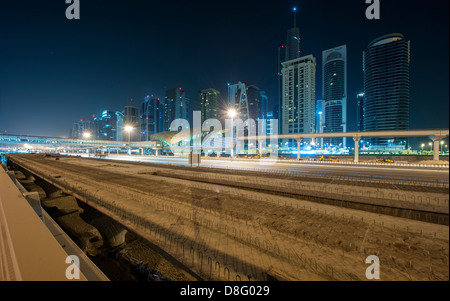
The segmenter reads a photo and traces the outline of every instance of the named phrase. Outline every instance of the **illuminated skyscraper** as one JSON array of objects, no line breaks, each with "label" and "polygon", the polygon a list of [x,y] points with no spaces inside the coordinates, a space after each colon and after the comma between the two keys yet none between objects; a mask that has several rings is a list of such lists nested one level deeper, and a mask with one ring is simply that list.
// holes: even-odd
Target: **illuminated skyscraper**
[{"label": "illuminated skyscraper", "polygon": [[[316,129],[315,118],[315,104],[316,84],[315,80],[316,72],[316,59],[311,55],[284,62],[282,71],[283,75],[283,94],[281,110],[281,134],[310,133],[315,133]],[[293,139],[283,141],[283,147],[296,147],[296,141]]]},{"label": "illuminated skyscraper", "polygon": [[248,85],[247,88],[248,113],[249,118],[255,120],[255,121],[261,118],[262,114],[262,97],[260,89],[257,86],[253,85]]},{"label": "illuminated skyscraper", "polygon": [[164,130],[169,132],[171,124],[174,120],[179,119],[189,120],[189,98],[186,97],[186,93],[180,88],[175,88],[166,90],[165,94],[164,107]]},{"label": "illuminated skyscraper", "polygon": [[202,119],[202,122],[209,119],[216,119],[220,120],[221,116],[220,115],[220,93],[218,90],[212,89],[206,89],[199,92],[199,101]]},{"label": "illuminated skyscraper", "polygon": [[141,141],[150,141],[150,136],[159,133],[163,131],[163,112],[164,108],[163,103],[159,98],[157,98],[153,95],[147,95],[142,103],[141,116]]},{"label": "illuminated skyscraper", "polygon": [[[278,48],[278,78],[279,94],[278,109],[274,110],[274,118],[277,119],[282,120],[284,119],[282,107],[283,105],[283,63],[287,61],[299,58],[301,53],[300,48],[300,31],[297,25],[297,8],[295,7],[293,8],[294,16],[294,27],[288,30],[287,37],[287,43]],[[279,128],[280,133],[282,133],[282,125]]]},{"label": "illuminated skyscraper", "polygon": [[[409,130],[409,75],[410,53],[410,41],[405,39],[402,34],[395,33],[383,36],[372,41],[364,53],[364,60],[363,64],[365,92],[364,101],[364,131]],[[373,145],[404,144],[405,138],[375,138],[370,140]]]},{"label": "illuminated skyscraper", "polygon": [[133,104],[133,100],[131,98],[130,104],[124,108],[123,128],[124,127],[132,127],[133,129],[129,134],[127,133],[128,134],[123,133],[123,137],[122,138],[126,141],[130,140],[133,141],[140,141],[141,136],[140,135],[140,116],[139,109]]},{"label": "illuminated skyscraper", "polygon": [[238,113],[238,118],[239,118],[245,121],[249,118],[248,96],[247,95],[247,84],[240,82],[236,83],[238,84],[228,85],[228,109],[235,108]]},{"label": "illuminated skyscraper", "polygon": [[362,93],[359,93],[357,96],[357,128],[360,132],[364,131],[364,95],[366,94]]},{"label": "illuminated skyscraper", "polygon": [[[323,133],[347,132],[347,52],[346,45],[342,46],[327,50],[322,52],[322,68],[323,114],[323,120],[322,129]],[[343,143],[344,148],[345,146],[345,139],[341,138],[328,138],[323,140],[325,144],[336,145]]]},{"label": "illuminated skyscraper", "polygon": [[285,61],[287,61],[295,59],[300,57],[300,31],[298,27],[297,26],[297,8],[295,7],[293,8],[294,16],[294,27],[288,30],[287,37],[287,42],[285,54]]},{"label": "illuminated skyscraper", "polygon": [[[265,91],[260,91],[261,101],[260,115],[259,118],[264,119],[269,119],[268,116],[268,99],[267,95]],[[271,115],[271,118],[273,118],[273,112]]]}]

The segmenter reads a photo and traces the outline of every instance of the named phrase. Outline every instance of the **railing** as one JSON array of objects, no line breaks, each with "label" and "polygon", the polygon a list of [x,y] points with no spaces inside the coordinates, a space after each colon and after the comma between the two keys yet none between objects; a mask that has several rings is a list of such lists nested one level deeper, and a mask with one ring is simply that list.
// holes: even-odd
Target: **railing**
[{"label": "railing", "polygon": [[[32,207],[17,186],[14,177],[12,179],[6,169],[5,165],[1,165],[0,170],[0,281],[65,281],[69,280],[66,274],[73,262],[66,263],[68,256]],[[72,280],[86,280],[86,277],[80,271],[78,279]]]}]

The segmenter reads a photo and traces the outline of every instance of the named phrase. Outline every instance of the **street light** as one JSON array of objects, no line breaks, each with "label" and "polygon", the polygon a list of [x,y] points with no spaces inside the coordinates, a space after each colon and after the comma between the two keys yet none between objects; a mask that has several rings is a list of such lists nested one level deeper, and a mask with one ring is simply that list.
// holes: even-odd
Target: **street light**
[{"label": "street light", "polygon": [[90,134],[92,133],[86,132],[84,133],[83,134],[83,138],[88,139],[90,139],[92,135]]},{"label": "street light", "polygon": [[422,144],[421,146],[422,150],[422,154],[425,146],[425,144]]},{"label": "street light", "polygon": [[228,116],[233,119],[237,116],[237,111],[234,109],[229,109],[228,112]]},{"label": "street light", "polygon": [[443,153],[442,146],[444,145],[444,141],[441,141],[440,143],[441,153]]},{"label": "street light", "polygon": [[125,126],[124,130],[127,132],[128,132],[129,140],[129,155],[131,155],[131,132],[132,132],[134,128],[131,126]]}]

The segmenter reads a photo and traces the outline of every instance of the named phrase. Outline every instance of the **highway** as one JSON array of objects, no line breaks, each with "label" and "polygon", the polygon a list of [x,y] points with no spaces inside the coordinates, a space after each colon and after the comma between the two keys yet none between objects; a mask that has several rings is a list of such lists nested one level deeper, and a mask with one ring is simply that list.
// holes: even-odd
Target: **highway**
[{"label": "highway", "polygon": [[[419,167],[413,167],[383,166],[351,165],[312,163],[290,162],[275,162],[277,163],[255,161],[220,159],[202,159],[201,167],[252,170],[270,172],[292,172],[296,174],[315,176],[358,177],[356,178],[379,179],[384,179],[420,182],[425,182],[429,181],[449,184],[449,169],[442,169]],[[178,165],[188,165],[188,158],[172,157],[138,156],[116,155],[112,154],[104,158],[112,160],[141,162],[165,164]],[[82,157],[88,157],[88,155],[83,154]]]}]

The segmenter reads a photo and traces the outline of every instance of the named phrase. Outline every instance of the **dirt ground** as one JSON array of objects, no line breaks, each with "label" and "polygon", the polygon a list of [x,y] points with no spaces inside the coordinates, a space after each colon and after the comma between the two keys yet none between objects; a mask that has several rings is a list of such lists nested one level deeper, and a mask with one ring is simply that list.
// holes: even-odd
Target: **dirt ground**
[{"label": "dirt ground", "polygon": [[[137,233],[169,254],[206,280],[267,280],[273,277],[283,280],[366,280],[365,273],[368,266],[365,261],[369,255],[376,255],[380,258],[381,270],[381,280],[389,281],[406,280],[449,280],[449,243],[448,226],[429,223],[317,203],[305,200],[275,195],[227,186],[173,178],[167,175],[161,176],[157,173],[176,173],[175,169],[153,168],[124,163],[102,162],[77,158],[63,158],[59,161],[29,156],[14,156],[22,163],[44,177],[51,179],[57,184],[92,200],[93,206],[102,208],[117,220],[133,228]],[[260,178],[261,184],[267,185],[267,177]],[[277,179],[272,180],[272,185],[277,185]],[[138,248],[129,253],[140,253]],[[258,183],[252,174],[252,180]],[[223,174],[224,179],[230,175]]]}]

